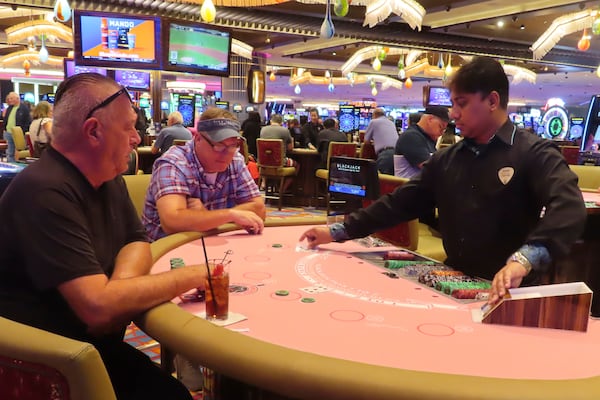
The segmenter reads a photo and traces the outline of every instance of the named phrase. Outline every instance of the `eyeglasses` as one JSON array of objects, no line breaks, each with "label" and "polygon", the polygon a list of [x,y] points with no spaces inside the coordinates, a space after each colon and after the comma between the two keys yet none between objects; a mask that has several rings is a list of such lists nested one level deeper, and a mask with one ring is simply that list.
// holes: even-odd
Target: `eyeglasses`
[{"label": "eyeglasses", "polygon": [[116,92],[108,97],[89,111],[85,119],[86,120],[90,118],[95,111],[108,105],[124,93],[126,93],[128,98],[131,103],[131,98],[126,88],[122,86],[121,87],[117,92]]},{"label": "eyeglasses", "polygon": [[198,135],[205,139],[210,146],[211,146],[212,150],[219,153],[228,152],[234,152],[240,148],[243,139],[238,139],[236,143],[231,145],[226,145],[222,143],[214,143],[204,135]]},{"label": "eyeglasses", "polygon": [[436,120],[437,121],[439,126],[440,126],[441,130],[445,130],[447,128],[448,124],[449,123],[443,120],[439,117],[434,115],[432,115]]}]

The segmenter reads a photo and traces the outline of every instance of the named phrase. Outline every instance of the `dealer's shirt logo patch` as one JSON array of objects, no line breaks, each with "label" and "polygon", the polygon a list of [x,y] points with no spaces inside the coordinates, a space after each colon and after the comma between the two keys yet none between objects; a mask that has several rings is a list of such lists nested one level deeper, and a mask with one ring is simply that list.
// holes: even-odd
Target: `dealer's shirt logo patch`
[{"label": "dealer's shirt logo patch", "polygon": [[514,169],[511,167],[502,167],[498,172],[498,176],[500,181],[505,185],[511,180],[514,174]]}]

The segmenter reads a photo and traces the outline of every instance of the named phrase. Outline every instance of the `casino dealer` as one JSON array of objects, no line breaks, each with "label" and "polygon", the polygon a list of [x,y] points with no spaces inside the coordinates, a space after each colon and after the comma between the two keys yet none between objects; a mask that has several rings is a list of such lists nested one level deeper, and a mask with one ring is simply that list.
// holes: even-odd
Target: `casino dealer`
[{"label": "casino dealer", "polygon": [[490,57],[475,57],[453,74],[449,83],[453,105],[450,115],[464,138],[458,143],[434,154],[423,166],[421,173],[390,194],[381,197],[369,206],[348,215],[344,222],[311,228],[302,234],[300,240],[307,239],[310,248],[326,243],[364,237],[382,229],[429,214],[438,208],[439,228],[447,255],[446,264],[469,275],[493,280],[488,303],[496,303],[510,288],[539,283],[542,275],[547,273],[553,261],[568,254],[571,246],[582,234],[586,218],[585,205],[574,174],[554,144],[520,129],[511,122],[508,116],[509,82],[502,65]]}]

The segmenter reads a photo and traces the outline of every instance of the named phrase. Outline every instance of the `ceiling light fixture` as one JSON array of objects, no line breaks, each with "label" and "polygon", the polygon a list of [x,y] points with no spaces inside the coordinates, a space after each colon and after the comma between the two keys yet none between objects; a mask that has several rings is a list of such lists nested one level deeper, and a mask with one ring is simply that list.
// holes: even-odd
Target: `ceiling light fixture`
[{"label": "ceiling light fixture", "polygon": [[384,90],[392,87],[398,89],[402,89],[403,83],[396,79],[391,78],[387,76],[374,74],[352,74],[342,77],[335,77],[327,78],[323,76],[315,76],[309,71],[301,75],[298,75],[290,79],[290,86],[303,84],[320,85],[326,85],[333,84],[335,86],[351,85],[368,83],[372,85],[379,83],[381,84],[381,89]]},{"label": "ceiling light fixture", "polygon": [[[365,47],[358,50],[344,63],[340,69],[343,75],[346,75],[351,72],[361,63],[365,60],[373,58],[377,58],[380,52],[381,46],[375,45]],[[394,55],[402,55],[406,54],[407,56],[406,64],[408,65],[409,61],[417,57],[422,51],[418,50],[410,50],[403,48],[389,48],[387,52],[387,56]]]},{"label": "ceiling light fixture", "polygon": [[[355,0],[351,1],[351,6],[366,6],[365,18],[362,25],[372,27],[378,23],[384,21],[389,15],[393,13],[399,16],[413,29],[417,28],[421,30],[422,21],[426,11],[417,1],[413,0]],[[281,3],[281,0],[245,0],[243,4],[240,0],[228,2],[228,6],[238,7],[247,6],[247,2],[255,3],[260,6]],[[326,4],[328,0],[297,0],[298,2],[308,4]]]},{"label": "ceiling light fixture", "polygon": [[572,33],[577,32],[586,28],[591,28],[594,21],[598,13],[598,10],[586,10],[569,14],[556,18],[552,23],[533,44],[530,49],[533,53],[533,57],[536,61],[542,59],[563,37]]},{"label": "ceiling light fixture", "polygon": [[335,32],[335,28],[332,21],[331,16],[331,0],[326,0],[326,8],[325,17],[321,26],[320,31],[320,38],[325,39],[330,39],[334,36]]},{"label": "ceiling light fixture", "polygon": [[403,19],[405,20],[412,29],[418,28],[419,32],[421,29],[422,21],[426,11],[419,3],[413,0],[375,0],[367,4],[363,26],[373,27],[378,23],[384,20],[392,13],[399,15]]},{"label": "ceiling light fixture", "polygon": [[46,39],[52,42],[56,42],[59,39],[69,43],[73,43],[73,37],[72,30],[64,25],[59,23],[50,22],[45,20],[33,20],[22,23],[6,28],[5,31],[8,43],[14,43],[25,40],[30,37],[34,37],[42,35],[46,35]]},{"label": "ceiling light fixture", "polygon": [[[32,50],[20,50],[22,51],[13,52],[6,55],[0,57],[0,66],[4,67],[8,65],[22,65],[23,62],[27,60],[33,65],[40,65],[40,55],[38,51]],[[49,55],[47,60],[45,64],[56,67],[63,65],[63,58]]]},{"label": "ceiling light fixture", "polygon": [[216,14],[216,9],[212,1],[213,0],[204,0],[201,7],[200,11],[200,15],[203,21],[206,22],[212,22],[215,20]]},{"label": "ceiling light fixture", "polygon": [[71,17],[72,12],[68,0],[56,0],[54,7],[54,18],[58,21],[63,23],[69,21]]},{"label": "ceiling light fixture", "polygon": [[39,53],[39,60],[41,63],[45,63],[47,62],[49,58],[49,54],[48,50],[45,45],[45,35],[42,35],[41,37],[42,43],[38,55]]}]

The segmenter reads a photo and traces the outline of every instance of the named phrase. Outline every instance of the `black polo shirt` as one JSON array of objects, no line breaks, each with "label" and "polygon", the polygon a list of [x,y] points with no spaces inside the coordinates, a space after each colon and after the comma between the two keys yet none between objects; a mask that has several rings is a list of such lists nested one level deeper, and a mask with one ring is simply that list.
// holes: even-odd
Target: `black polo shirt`
[{"label": "black polo shirt", "polygon": [[404,156],[411,166],[417,167],[422,163],[430,158],[432,154],[436,151],[435,144],[436,144],[422,129],[422,128],[415,124],[408,127],[398,138],[395,147],[395,154]]},{"label": "black polo shirt", "polygon": [[[553,259],[568,253],[570,246],[582,233],[586,218],[586,210],[577,182],[577,176],[571,171],[554,143],[518,129],[508,120],[486,146],[474,146],[466,139],[442,152],[437,152],[425,163],[421,174],[391,194],[385,196],[371,206],[350,215],[345,223],[346,231],[351,238],[362,237],[380,229],[421,216],[438,207],[440,228],[447,257],[447,264],[468,274],[491,279],[505,263],[509,255],[526,243],[545,245]],[[542,218],[540,212],[546,207]]]},{"label": "black polo shirt", "polygon": [[0,315],[17,321],[81,340],[94,341],[86,334],[86,327],[75,315],[57,290],[60,284],[78,277],[103,273],[110,276],[113,271],[116,256],[123,246],[133,241],[147,241],[145,231],[129,198],[125,183],[120,175],[95,190],[74,165],[50,146],[40,160],[24,169],[11,183],[0,199]]}]

